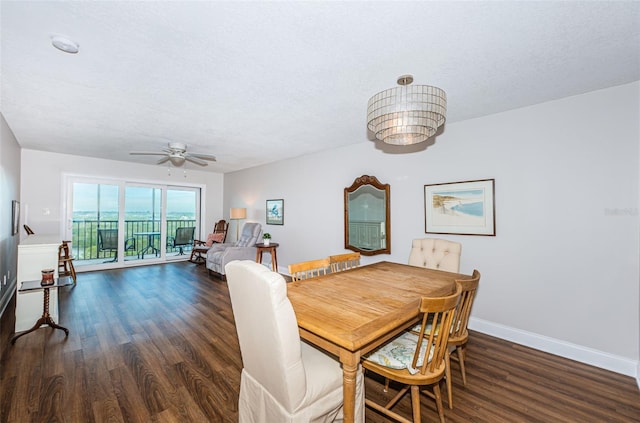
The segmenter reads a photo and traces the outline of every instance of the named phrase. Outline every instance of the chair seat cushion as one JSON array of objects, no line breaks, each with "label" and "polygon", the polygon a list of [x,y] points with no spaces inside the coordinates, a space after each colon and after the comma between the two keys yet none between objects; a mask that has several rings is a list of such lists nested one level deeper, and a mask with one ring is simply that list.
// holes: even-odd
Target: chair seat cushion
[{"label": "chair seat cushion", "polygon": [[[403,334],[395,338],[376,350],[366,355],[365,359],[391,369],[408,369],[412,370],[412,363],[418,340],[418,335],[410,332],[404,332]],[[423,342],[420,352],[418,361],[416,365],[419,367],[423,364],[427,346],[427,342]],[[433,355],[433,348],[431,348],[428,359],[430,361]]]},{"label": "chair seat cushion", "polygon": [[[419,333],[421,328],[421,324],[417,324],[409,330],[412,332]],[[429,335],[431,331],[432,325],[432,323],[428,323],[425,327],[425,335]],[[435,335],[437,336],[439,332],[440,326],[439,324],[436,328]],[[452,327],[449,333],[454,333],[456,328]],[[457,328],[459,328],[461,323],[459,320],[457,323]]]}]

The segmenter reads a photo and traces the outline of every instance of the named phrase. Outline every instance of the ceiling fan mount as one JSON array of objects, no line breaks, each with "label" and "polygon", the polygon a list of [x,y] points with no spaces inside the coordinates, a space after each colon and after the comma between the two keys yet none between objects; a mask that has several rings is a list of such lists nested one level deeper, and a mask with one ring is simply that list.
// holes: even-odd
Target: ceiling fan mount
[{"label": "ceiling fan mount", "polygon": [[159,164],[169,162],[175,166],[178,167],[182,166],[187,161],[191,162],[200,166],[206,166],[208,165],[207,161],[216,161],[215,156],[202,153],[193,153],[187,152],[187,145],[179,142],[169,142],[167,148],[164,148],[159,151],[133,151],[129,153],[132,155],[154,155],[165,156],[156,163]]}]

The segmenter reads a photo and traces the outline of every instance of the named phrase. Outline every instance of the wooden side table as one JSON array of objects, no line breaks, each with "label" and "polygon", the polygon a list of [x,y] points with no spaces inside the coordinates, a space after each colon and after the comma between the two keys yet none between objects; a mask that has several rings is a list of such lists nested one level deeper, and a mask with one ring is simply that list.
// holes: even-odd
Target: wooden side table
[{"label": "wooden side table", "polygon": [[42,289],[44,290],[43,311],[42,317],[38,319],[34,326],[28,330],[13,336],[10,343],[14,344],[16,340],[22,336],[32,332],[44,325],[48,325],[53,328],[63,330],[67,337],[70,331],[66,328],[56,324],[49,314],[50,289],[71,285],[74,283],[72,277],[63,277],[61,278],[55,278],[53,284],[44,286],[42,285],[40,280],[26,281],[22,282],[19,292],[24,292]]},{"label": "wooden side table", "polygon": [[277,272],[278,270],[276,249],[280,244],[271,242],[269,245],[264,245],[263,243],[259,243],[255,245],[256,249],[257,249],[256,254],[256,263],[262,263],[263,252],[269,252],[271,256],[271,266],[273,271]]}]

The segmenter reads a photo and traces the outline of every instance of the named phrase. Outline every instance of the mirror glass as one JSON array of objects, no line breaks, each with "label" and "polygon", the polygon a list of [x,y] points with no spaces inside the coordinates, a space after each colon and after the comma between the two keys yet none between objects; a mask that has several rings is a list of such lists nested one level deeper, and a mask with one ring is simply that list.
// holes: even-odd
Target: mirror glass
[{"label": "mirror glass", "polygon": [[359,252],[364,255],[390,254],[390,220],[389,216],[390,188],[388,184],[382,184],[373,176],[364,175],[355,179],[352,185],[344,189],[345,217],[344,215],[345,248]]}]

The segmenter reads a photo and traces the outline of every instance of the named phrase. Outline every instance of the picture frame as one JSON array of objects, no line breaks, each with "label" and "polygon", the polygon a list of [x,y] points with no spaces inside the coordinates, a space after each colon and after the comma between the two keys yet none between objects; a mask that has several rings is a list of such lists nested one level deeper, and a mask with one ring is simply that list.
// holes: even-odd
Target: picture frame
[{"label": "picture frame", "polygon": [[19,230],[20,214],[20,204],[17,200],[12,200],[12,236],[18,234]]},{"label": "picture frame", "polygon": [[284,225],[284,199],[270,199],[266,201],[266,224],[271,225]]},{"label": "picture frame", "polygon": [[495,236],[495,179],[465,181],[424,185],[425,233]]}]

